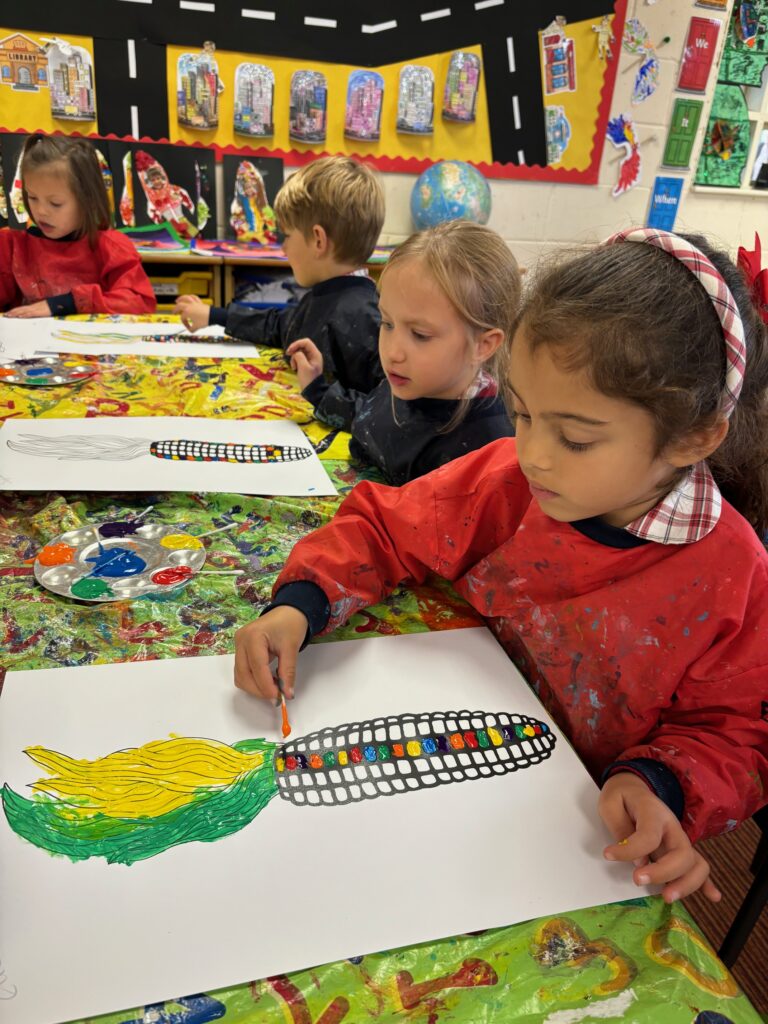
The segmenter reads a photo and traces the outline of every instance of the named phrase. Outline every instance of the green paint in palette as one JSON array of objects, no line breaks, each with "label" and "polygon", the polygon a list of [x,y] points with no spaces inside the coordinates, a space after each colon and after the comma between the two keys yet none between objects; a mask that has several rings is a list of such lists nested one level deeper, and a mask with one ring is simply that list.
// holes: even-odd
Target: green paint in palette
[{"label": "green paint in palette", "polygon": [[112,591],[108,584],[100,579],[86,577],[75,582],[70,589],[73,596],[82,599],[91,599],[106,596],[114,596]]}]

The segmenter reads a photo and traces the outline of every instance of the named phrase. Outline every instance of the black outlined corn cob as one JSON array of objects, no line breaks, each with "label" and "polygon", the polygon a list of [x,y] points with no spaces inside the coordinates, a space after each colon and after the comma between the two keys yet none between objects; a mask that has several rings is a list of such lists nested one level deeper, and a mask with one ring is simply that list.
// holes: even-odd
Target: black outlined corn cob
[{"label": "black outlined corn cob", "polygon": [[289,445],[248,445],[239,443],[207,442],[184,440],[165,440],[150,442],[150,454],[159,458],[183,461],[246,463],[275,463],[301,460],[312,454],[311,449]]},{"label": "black outlined corn cob", "polygon": [[541,762],[550,756],[557,740],[546,724],[526,715],[464,711],[398,715],[324,729],[281,745],[274,755],[275,777],[280,797],[295,804],[336,805],[429,788],[444,784],[501,775]]},{"label": "black outlined corn cob", "polygon": [[62,460],[88,460],[129,461],[148,454],[158,458],[175,461],[220,462],[251,464],[294,462],[310,457],[314,452],[310,447],[276,444],[249,445],[240,443],[188,440],[153,440],[109,435],[90,437],[86,435],[65,435],[55,438],[31,434],[21,434],[17,440],[8,440],[7,444],[11,449],[25,454]]}]

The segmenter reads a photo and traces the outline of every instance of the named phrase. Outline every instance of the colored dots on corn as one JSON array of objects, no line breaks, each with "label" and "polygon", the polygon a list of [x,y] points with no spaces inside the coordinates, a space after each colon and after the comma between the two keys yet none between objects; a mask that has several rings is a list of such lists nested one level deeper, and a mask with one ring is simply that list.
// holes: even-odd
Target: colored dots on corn
[{"label": "colored dots on corn", "polygon": [[412,757],[416,757],[420,755],[421,751],[421,743],[418,741],[412,740],[407,743],[406,748],[407,754]]},{"label": "colored dots on corn", "polygon": [[375,762],[377,758],[377,753],[375,747],[369,745],[369,746],[364,747],[363,752],[365,759],[369,762]]}]

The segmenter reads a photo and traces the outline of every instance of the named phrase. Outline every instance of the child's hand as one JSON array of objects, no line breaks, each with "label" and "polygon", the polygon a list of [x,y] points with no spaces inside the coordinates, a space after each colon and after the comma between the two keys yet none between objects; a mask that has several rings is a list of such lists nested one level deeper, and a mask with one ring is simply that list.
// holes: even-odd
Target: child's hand
[{"label": "child's hand", "polygon": [[290,357],[291,368],[297,373],[300,387],[302,391],[314,380],[323,373],[323,356],[318,348],[310,338],[302,338],[291,343],[286,350],[286,355]]},{"label": "child's hand", "polygon": [[599,814],[618,842],[604,849],[606,859],[614,861],[630,861],[634,863],[633,881],[638,885],[657,884],[663,886],[662,895],[667,903],[683,898],[702,888],[705,896],[714,902],[721,900],[721,894],[709,878],[710,868],[708,863],[694,848],[674,814],[651,790],[642,779],[628,772],[620,772],[608,779],[602,790],[599,803]]},{"label": "child's hand", "polygon": [[277,657],[277,674],[283,682],[285,698],[291,699],[294,695],[296,659],[307,632],[308,623],[304,614],[291,606],[279,606],[236,632],[235,637],[235,685],[246,692],[259,697],[274,700],[279,696],[270,665],[273,658]]},{"label": "child's hand", "polygon": [[183,323],[190,331],[195,331],[204,326],[208,326],[210,317],[210,307],[204,303],[199,297],[189,294],[179,296],[174,307],[174,312],[180,315]]},{"label": "child's hand", "polygon": [[48,301],[42,300],[31,304],[19,306],[7,311],[5,316],[15,318],[28,318],[51,317],[52,313]]}]

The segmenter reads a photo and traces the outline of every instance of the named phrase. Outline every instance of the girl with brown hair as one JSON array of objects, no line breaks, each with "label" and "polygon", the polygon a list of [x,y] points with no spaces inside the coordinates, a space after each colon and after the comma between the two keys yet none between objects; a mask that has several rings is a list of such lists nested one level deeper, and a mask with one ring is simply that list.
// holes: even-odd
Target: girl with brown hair
[{"label": "girl with brown hair", "polygon": [[155,295],[131,239],[109,228],[108,201],[103,177],[93,147],[84,140],[58,136],[31,136],[25,144],[21,162],[22,192],[25,207],[33,223],[27,230],[0,229],[0,307],[9,317],[30,318],[81,313],[148,313],[156,309]]},{"label": "girl with brown hair", "polygon": [[658,884],[669,903],[700,888],[712,901],[721,898],[695,841],[733,828],[765,804],[768,785],[768,556],[761,540],[768,524],[768,352],[765,329],[743,276],[729,260],[702,240],[639,227],[615,235],[600,247],[542,272],[529,289],[512,343],[508,369],[518,436],[496,442],[397,490],[362,482],[348,496],[331,522],[296,544],[276,584],[271,608],[236,635],[235,682],[241,689],[269,699],[278,695],[269,664],[273,656],[287,696],[293,695],[297,652],[308,637],[334,628],[405,581],[422,582],[430,571],[447,579],[483,616],[603,788],[598,810],[614,839],[603,856],[632,865],[637,885]]}]

